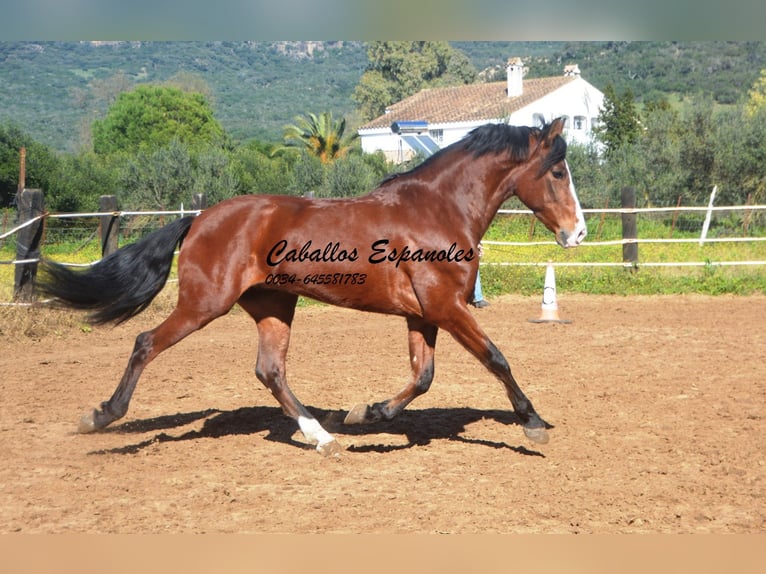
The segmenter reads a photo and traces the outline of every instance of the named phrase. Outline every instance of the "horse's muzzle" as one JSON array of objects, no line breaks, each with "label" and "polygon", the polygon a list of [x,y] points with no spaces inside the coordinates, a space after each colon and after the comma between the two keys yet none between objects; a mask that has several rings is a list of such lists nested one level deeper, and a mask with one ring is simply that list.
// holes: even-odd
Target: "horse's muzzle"
[{"label": "horse's muzzle", "polygon": [[578,225],[571,234],[564,230],[561,230],[557,236],[557,242],[562,248],[578,247],[583,241],[587,234],[587,228],[583,225]]}]

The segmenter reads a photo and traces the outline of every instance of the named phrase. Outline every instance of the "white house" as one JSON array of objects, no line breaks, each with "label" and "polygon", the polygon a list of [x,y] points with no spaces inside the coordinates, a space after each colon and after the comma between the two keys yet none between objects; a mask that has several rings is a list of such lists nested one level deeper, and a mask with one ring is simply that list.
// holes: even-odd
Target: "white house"
[{"label": "white house", "polygon": [[415,155],[417,146],[407,142],[412,140],[392,131],[392,125],[408,125],[411,132],[419,131],[443,147],[459,140],[475,127],[492,122],[504,122],[514,125],[538,126],[559,117],[566,118],[566,137],[569,142],[587,143],[592,141],[592,130],[603,106],[604,94],[580,77],[578,65],[566,65],[563,75],[555,77],[523,79],[524,67],[520,58],[511,58],[506,67],[507,77],[505,81],[474,84],[452,87],[426,89],[387,108],[384,114],[362,126],[358,131],[363,151],[370,154],[381,149],[390,161],[401,162]]}]

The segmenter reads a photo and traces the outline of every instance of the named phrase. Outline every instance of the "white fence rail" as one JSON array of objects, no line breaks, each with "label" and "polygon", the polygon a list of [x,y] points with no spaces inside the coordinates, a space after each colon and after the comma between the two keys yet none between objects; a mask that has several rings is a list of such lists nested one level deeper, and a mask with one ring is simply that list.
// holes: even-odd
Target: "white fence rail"
[{"label": "white fence rail", "polygon": [[[602,246],[619,246],[631,244],[670,244],[695,243],[701,245],[708,243],[754,243],[766,241],[766,237],[707,237],[711,213],[717,212],[746,211],[744,212],[766,211],[766,205],[713,206],[711,201],[709,206],[629,208],[605,208],[583,209],[584,214],[641,214],[695,212],[702,212],[706,214],[699,238],[624,238],[616,240],[596,241],[586,240],[579,248]],[[490,262],[482,265],[503,266],[546,266],[550,264],[563,267],[694,267],[717,266],[755,266],[766,265],[766,260],[732,261],[660,262],[642,261],[637,264],[628,262]],[[545,246],[555,246],[556,242],[552,240],[544,241],[509,241],[483,240],[482,244],[489,245],[516,247]],[[497,214],[514,215],[531,215],[532,211],[525,209],[500,209]]]},{"label": "white fence rail", "polygon": [[[0,234],[0,240],[4,240],[26,227],[44,218],[55,219],[65,219],[103,217],[198,215],[202,210],[185,210],[181,210],[92,212],[80,213],[47,213],[31,219]],[[586,240],[579,248],[585,248],[599,246],[615,246],[636,243],[652,244],[689,243],[726,243],[761,242],[766,241],[766,237],[723,237],[709,238],[702,236],[698,238],[646,238],[593,241]],[[710,206],[704,207],[689,207],[607,208],[583,209],[584,214],[643,214],[668,212],[679,213],[685,212],[750,211],[766,210],[766,205]],[[639,267],[675,267],[718,266],[751,266],[766,265],[765,260],[750,260],[752,261],[648,262],[640,261]],[[507,241],[483,240],[482,244],[499,246],[518,247],[549,246],[556,245],[555,241]],[[552,262],[557,266],[582,267],[635,267],[635,263],[615,262]],[[485,265],[514,266],[538,266],[549,265],[548,260],[538,262],[503,262],[481,263]],[[497,215],[533,215],[529,209],[500,209]],[[0,264],[15,265],[39,262],[39,258],[3,260]],[[91,264],[73,264],[74,265],[93,265]]]},{"label": "white fence rail", "polygon": [[107,212],[73,213],[48,213],[36,216],[1,234],[0,235],[0,241],[35,223],[46,218],[51,219],[64,219],[81,218],[104,217],[119,217],[130,216],[153,215],[159,216],[168,215],[199,215],[201,210],[176,210],[172,211],[123,211]]},{"label": "white fence rail", "polygon": [[[106,217],[149,216],[167,216],[178,215],[182,217],[189,215],[199,215],[202,210],[184,210],[183,207],[179,210],[151,211],[125,211],[103,212],[65,213],[46,213],[32,218],[18,225],[7,231],[0,234],[0,241],[5,239],[25,228],[32,225],[41,220],[46,219],[66,219],[83,218]],[[6,264],[11,265],[34,263],[39,262],[40,258],[26,259],[0,260],[0,265]],[[86,266],[95,264],[97,260],[89,264],[81,264],[63,263],[72,266]]]}]

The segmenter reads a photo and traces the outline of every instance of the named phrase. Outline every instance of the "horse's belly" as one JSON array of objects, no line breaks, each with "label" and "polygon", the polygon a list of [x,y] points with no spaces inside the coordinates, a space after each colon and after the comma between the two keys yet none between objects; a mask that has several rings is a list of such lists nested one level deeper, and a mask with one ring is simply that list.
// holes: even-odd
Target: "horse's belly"
[{"label": "horse's belly", "polygon": [[324,267],[296,266],[282,267],[266,277],[263,286],[287,291],[333,305],[389,314],[406,315],[420,315],[420,307],[408,279],[406,274],[372,266],[337,265]]}]

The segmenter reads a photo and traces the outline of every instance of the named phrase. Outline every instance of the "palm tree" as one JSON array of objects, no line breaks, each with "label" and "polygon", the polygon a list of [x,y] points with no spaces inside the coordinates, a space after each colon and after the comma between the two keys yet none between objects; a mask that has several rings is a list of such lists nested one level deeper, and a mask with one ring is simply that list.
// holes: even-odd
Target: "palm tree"
[{"label": "palm tree", "polygon": [[286,143],[278,151],[299,147],[305,149],[311,154],[319,158],[321,162],[327,164],[338,158],[345,156],[351,148],[351,144],[358,134],[354,134],[350,137],[345,137],[346,119],[334,120],[331,112],[323,112],[318,116],[310,112],[305,116],[295,116],[295,124],[284,126],[284,139]]}]

